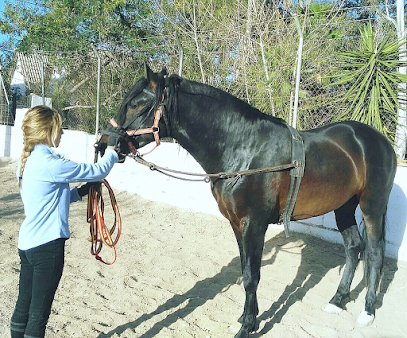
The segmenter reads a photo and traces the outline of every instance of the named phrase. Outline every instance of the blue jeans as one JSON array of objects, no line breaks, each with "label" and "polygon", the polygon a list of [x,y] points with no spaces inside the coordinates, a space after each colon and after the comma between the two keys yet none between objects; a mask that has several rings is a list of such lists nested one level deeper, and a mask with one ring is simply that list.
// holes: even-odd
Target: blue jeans
[{"label": "blue jeans", "polygon": [[19,293],[14,312],[11,319],[10,329],[12,338],[41,338],[45,336],[46,325],[48,321],[54,296],[61,278],[64,264],[64,259],[65,239],[58,239],[27,251],[19,250],[20,262],[21,266],[19,284]]}]

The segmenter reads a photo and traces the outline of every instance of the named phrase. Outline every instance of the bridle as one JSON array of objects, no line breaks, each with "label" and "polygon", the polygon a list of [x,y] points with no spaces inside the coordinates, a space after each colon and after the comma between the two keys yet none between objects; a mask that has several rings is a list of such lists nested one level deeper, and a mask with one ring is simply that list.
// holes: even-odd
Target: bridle
[{"label": "bridle", "polygon": [[[132,117],[129,121],[123,128],[126,132],[129,137],[153,133],[154,138],[156,144],[154,148],[147,152],[141,155],[142,156],[149,154],[159,146],[161,142],[160,143],[159,130],[160,132],[159,123],[161,118],[163,114],[163,103],[165,96],[166,90],[166,86],[163,91],[161,100],[158,104],[155,111],[153,124],[152,127],[148,128],[130,130],[126,130],[135,120],[138,116],[138,114]],[[130,140],[128,142],[129,150],[134,154],[138,153]],[[118,123],[112,118],[109,123],[114,127],[119,127]],[[143,92],[144,92],[155,97],[155,95],[153,92],[143,88]]]}]

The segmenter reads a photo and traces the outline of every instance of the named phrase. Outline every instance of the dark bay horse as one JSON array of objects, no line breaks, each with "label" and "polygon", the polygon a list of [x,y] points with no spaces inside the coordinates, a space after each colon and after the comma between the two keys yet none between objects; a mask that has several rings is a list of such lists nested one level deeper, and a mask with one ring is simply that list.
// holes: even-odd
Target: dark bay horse
[{"label": "dark bay horse", "polygon": [[[384,224],[388,200],[396,170],[396,157],[391,145],[385,137],[373,128],[363,124],[349,121],[332,124],[312,130],[299,132],[305,152],[305,168],[291,220],[300,220],[334,211],[338,228],[343,237],[346,256],[346,265],[338,289],[325,310],[338,313],[345,305],[360,254],[364,253],[367,290],[365,305],[358,319],[359,325],[369,325],[374,319],[376,295],[382,269],[384,252]],[[125,98],[115,120],[128,131],[133,147],[138,148],[164,137],[172,137],[195,158],[207,173],[231,172],[275,166],[292,162],[292,134],[284,121],[265,114],[239,99],[221,90],[208,85],[186,80],[176,75],[166,77],[166,70],[156,74],[146,65],[146,76],[135,83]],[[269,223],[277,223],[285,206],[290,185],[290,170],[279,171],[241,177],[233,184],[229,184],[230,179],[211,178],[211,189],[222,214],[229,220],[235,234],[239,249],[246,297],[243,313],[239,320],[242,326],[236,337],[247,337],[259,327],[256,321],[258,309],[256,292],[260,278],[260,268],[265,235]],[[360,235],[355,218],[355,210],[359,203],[365,223],[365,237]]]}]

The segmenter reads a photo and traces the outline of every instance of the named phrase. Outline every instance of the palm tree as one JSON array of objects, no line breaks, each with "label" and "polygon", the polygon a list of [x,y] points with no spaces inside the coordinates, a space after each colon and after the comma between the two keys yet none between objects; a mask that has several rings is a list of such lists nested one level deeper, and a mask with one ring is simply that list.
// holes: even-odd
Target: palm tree
[{"label": "palm tree", "polygon": [[406,101],[405,92],[402,97],[398,92],[399,84],[407,82],[407,76],[398,72],[398,68],[407,64],[399,59],[401,53],[406,52],[398,50],[405,42],[388,36],[380,39],[373,34],[372,24],[368,23],[361,31],[361,45],[359,50],[340,53],[341,58],[336,79],[335,85],[345,85],[348,89],[340,99],[341,103],[346,103],[347,108],[340,118],[344,120],[348,118],[365,123],[374,127],[388,137],[390,141],[394,142],[395,129],[397,124],[397,108],[401,108],[401,102]]}]

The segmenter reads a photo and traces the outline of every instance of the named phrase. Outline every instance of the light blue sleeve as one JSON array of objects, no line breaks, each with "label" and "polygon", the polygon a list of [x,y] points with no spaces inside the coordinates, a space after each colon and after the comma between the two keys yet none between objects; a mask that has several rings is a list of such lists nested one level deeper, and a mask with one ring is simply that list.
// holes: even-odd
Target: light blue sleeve
[{"label": "light blue sleeve", "polygon": [[114,165],[118,160],[118,155],[114,150],[106,149],[105,155],[96,163],[79,163],[55,156],[53,156],[47,163],[47,170],[52,178],[52,181],[60,183],[87,182],[99,181],[105,178],[109,173]]}]

